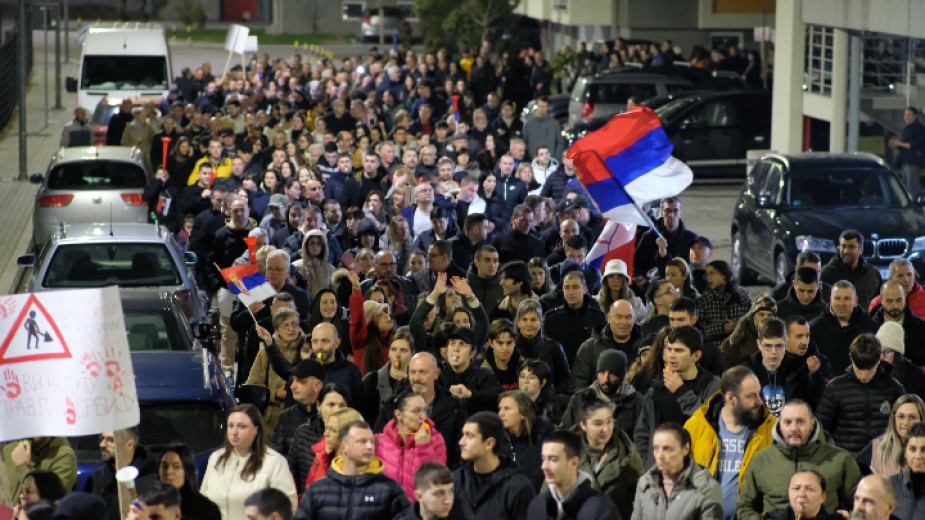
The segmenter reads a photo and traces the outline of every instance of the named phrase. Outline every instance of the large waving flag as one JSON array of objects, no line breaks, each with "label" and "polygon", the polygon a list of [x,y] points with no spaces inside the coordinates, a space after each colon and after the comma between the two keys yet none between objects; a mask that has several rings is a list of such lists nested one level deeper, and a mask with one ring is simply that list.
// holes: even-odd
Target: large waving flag
[{"label": "large waving flag", "polygon": [[603,273],[608,262],[613,259],[619,259],[625,262],[631,280],[633,270],[633,263],[635,247],[636,224],[623,225],[613,220],[607,220],[599,237],[586,257],[586,262]]},{"label": "large waving flag", "polygon": [[225,268],[220,271],[227,284],[230,291],[238,296],[238,297],[246,307],[255,302],[259,302],[276,295],[276,291],[259,271],[256,263],[247,265]]},{"label": "large waving flag", "polygon": [[614,117],[604,126],[578,140],[568,151],[566,156],[574,162],[582,183],[605,217],[618,222],[646,225],[651,224],[635,206],[679,194],[691,184],[693,177],[691,170],[682,162],[671,156],[673,145],[665,133],[655,112],[645,106],[637,106],[632,110]]}]

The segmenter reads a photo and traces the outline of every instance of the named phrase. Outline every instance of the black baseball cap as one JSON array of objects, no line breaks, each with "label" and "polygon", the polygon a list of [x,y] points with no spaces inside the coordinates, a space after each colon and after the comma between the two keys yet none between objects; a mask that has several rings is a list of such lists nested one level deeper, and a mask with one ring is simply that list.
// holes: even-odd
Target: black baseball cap
[{"label": "black baseball cap", "polygon": [[470,345],[475,346],[475,337],[474,333],[471,328],[463,327],[457,327],[449,334],[448,339],[459,339]]},{"label": "black baseball cap", "polygon": [[690,242],[689,247],[693,246],[696,242],[712,250],[714,249],[712,242],[706,237],[701,235],[695,238]]},{"label": "black baseball cap", "polygon": [[296,378],[301,379],[309,377],[314,377],[320,380],[323,380],[326,374],[325,370],[319,362],[313,359],[309,358],[300,361],[299,363],[289,370],[289,374]]}]

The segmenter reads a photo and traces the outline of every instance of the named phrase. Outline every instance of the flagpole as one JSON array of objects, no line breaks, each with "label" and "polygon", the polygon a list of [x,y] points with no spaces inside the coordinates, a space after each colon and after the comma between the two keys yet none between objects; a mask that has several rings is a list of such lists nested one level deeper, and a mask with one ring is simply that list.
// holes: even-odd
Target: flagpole
[{"label": "flagpole", "polygon": [[[655,224],[649,215],[638,206],[633,198],[626,192],[625,188],[621,183],[617,182],[617,185],[629,201],[637,213],[648,225],[658,237],[664,239],[664,237]],[[590,150],[603,166],[606,164],[597,150],[593,149]],[[596,201],[594,201],[592,197],[589,197],[597,210],[602,213],[599,206]]]},{"label": "flagpole", "polygon": [[[245,306],[254,321],[255,325],[259,325],[259,323],[255,316],[248,306]],[[214,267],[218,270],[221,275],[221,268],[216,264],[218,263],[213,262]]]}]

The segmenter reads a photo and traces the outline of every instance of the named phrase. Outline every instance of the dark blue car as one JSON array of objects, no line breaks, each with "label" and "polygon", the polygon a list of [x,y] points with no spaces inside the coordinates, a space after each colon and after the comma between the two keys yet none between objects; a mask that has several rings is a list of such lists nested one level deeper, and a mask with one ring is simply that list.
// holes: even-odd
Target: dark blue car
[{"label": "dark blue car", "polygon": [[[199,342],[175,298],[165,291],[124,289],[120,292],[141,414],[140,429],[140,443],[157,455],[162,447],[174,442],[183,442],[194,452],[199,479],[203,475],[209,455],[224,444],[226,420],[235,404],[231,389],[227,386],[216,356]],[[99,441],[96,435],[69,439],[78,457],[78,475],[77,490],[82,490],[87,479],[101,464]]]}]

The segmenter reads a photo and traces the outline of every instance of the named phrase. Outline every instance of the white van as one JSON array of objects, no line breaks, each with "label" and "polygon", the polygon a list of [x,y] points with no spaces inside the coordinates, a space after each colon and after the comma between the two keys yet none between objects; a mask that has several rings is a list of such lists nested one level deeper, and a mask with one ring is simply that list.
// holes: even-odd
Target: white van
[{"label": "white van", "polygon": [[67,90],[78,93],[78,105],[91,111],[103,97],[133,98],[147,98],[158,101],[167,97],[173,76],[169,49],[163,27],[158,24],[129,22],[91,25],[78,36],[78,41],[82,41],[82,52],[79,77],[67,79]]}]

